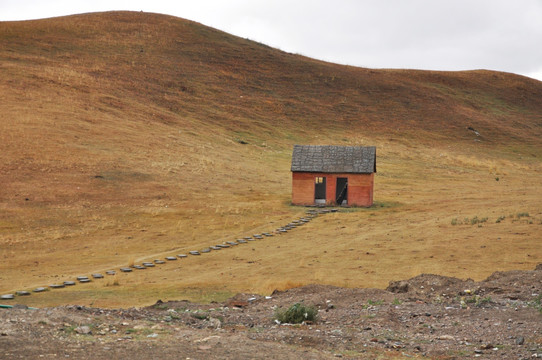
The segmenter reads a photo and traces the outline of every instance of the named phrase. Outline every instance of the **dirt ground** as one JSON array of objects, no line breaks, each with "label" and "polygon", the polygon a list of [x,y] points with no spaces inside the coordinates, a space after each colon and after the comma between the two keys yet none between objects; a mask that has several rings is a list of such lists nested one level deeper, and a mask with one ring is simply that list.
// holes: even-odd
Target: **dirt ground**
[{"label": "dirt ground", "polygon": [[[403,281],[391,282],[387,289],[351,289],[321,285],[311,285],[275,293],[266,297],[249,294],[239,294],[223,303],[199,304],[186,301],[158,302],[151,307],[123,309],[100,309],[75,305],[38,309],[17,307],[0,310],[0,358],[74,358],[78,359],[117,358],[143,359],[154,358],[198,359],[319,359],[342,358],[379,359],[398,358],[458,359],[478,357],[482,359],[528,359],[542,357],[542,263],[535,270],[497,272],[482,282],[425,274]],[[315,322],[296,325],[278,323],[274,319],[275,309],[283,309],[299,302],[318,308],[318,317]]]}]

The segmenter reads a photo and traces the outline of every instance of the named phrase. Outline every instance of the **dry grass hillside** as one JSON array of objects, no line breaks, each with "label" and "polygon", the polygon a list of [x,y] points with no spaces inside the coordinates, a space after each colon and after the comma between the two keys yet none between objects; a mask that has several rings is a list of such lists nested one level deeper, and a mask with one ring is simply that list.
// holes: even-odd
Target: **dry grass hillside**
[{"label": "dry grass hillside", "polygon": [[293,144],[377,145],[376,206],[325,215],[288,234],[147,269],[27,297],[16,297],[16,302],[37,306],[71,303],[100,306],[132,306],[170,299],[214,300],[239,292],[265,294],[299,285],[317,283],[353,287],[385,287],[389,281],[430,273],[480,280],[496,270],[531,269],[542,259],[542,140],[542,82],[516,75],[489,71],[445,72],[364,69],[327,63],[284,52],[178,18],[146,13],[110,12],[33,21],[0,23],[0,294],[44,286],[92,273],[177,254],[275,228],[303,215],[306,209],[290,206],[290,157]]}]

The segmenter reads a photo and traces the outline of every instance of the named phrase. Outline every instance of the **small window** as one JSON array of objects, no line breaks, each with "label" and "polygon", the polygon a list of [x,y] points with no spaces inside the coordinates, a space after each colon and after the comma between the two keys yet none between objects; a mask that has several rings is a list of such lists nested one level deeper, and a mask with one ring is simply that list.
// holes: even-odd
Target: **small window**
[{"label": "small window", "polygon": [[323,183],[323,179],[325,178],[322,177],[316,177],[315,179],[315,183],[317,184],[321,184]]}]

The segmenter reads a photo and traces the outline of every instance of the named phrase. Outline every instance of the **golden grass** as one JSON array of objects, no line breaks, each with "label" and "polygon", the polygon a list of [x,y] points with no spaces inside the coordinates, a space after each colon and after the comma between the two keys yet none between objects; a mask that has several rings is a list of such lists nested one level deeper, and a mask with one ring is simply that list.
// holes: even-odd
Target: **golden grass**
[{"label": "golden grass", "polygon": [[[179,19],[139,13],[106,13],[31,22],[0,23],[0,96],[0,185],[0,293],[32,288],[205,247],[235,238],[273,229],[303,215],[306,209],[290,206],[290,160],[292,144],[377,145],[376,207],[326,215],[288,234],[224,250],[86,284],[16,299],[36,307],[70,303],[100,306],[134,306],[154,303],[158,299],[217,300],[241,292],[265,294],[311,283],[356,287],[385,287],[388,282],[427,272],[480,280],[496,270],[531,269],[542,257],[538,244],[542,231],[540,141],[541,85],[526,79],[489,72],[450,73],[367,70],[328,64],[281,52]],[[451,225],[452,218],[489,218],[482,225]],[[480,143],[466,126],[474,126],[484,137]],[[513,221],[509,215],[527,212],[531,216]],[[475,90],[482,97],[465,96]],[[527,98],[519,87],[530,90]]]}]

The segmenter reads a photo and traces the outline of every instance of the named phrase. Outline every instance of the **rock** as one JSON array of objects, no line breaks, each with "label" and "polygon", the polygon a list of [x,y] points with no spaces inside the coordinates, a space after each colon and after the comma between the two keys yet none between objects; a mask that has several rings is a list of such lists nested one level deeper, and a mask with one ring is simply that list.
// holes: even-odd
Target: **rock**
[{"label": "rock", "polygon": [[36,288],[32,291],[35,292],[36,292],[36,293],[45,291],[47,289],[44,287],[39,287],[37,288]]},{"label": "rock", "polygon": [[244,308],[248,306],[250,304],[246,301],[238,300],[230,300],[227,304],[229,307]]},{"label": "rock", "polygon": [[210,317],[208,321],[207,327],[215,329],[219,329],[221,328],[221,324],[220,320],[216,318]]},{"label": "rock", "polygon": [[536,271],[542,271],[542,263],[540,263],[536,265],[535,270]]},{"label": "rock", "polygon": [[452,341],[456,339],[453,336],[449,335],[442,335],[438,337],[437,336],[437,340],[450,340]]},{"label": "rock", "polygon": [[16,294],[18,296],[26,296],[30,295],[30,292],[26,291],[17,291]]},{"label": "rock", "polygon": [[82,326],[75,328],[74,331],[79,334],[85,334],[83,335],[91,334],[91,330],[90,327],[86,326]]},{"label": "rock", "polygon": [[4,294],[6,295],[2,295],[1,294],[0,299],[5,300],[14,299],[14,295],[12,294]]},{"label": "rock", "polygon": [[130,268],[124,267],[126,268],[120,268],[120,271],[123,272],[132,272],[132,269]]},{"label": "rock", "polygon": [[92,277],[96,279],[102,278],[104,277],[103,275],[99,273],[94,273],[96,274],[92,274]]},{"label": "rock", "polygon": [[525,340],[523,336],[520,336],[516,338],[516,342],[515,340],[516,345],[523,345]]},{"label": "rock", "polygon": [[408,292],[409,286],[408,282],[406,281],[393,281],[389,283],[389,285],[386,290],[391,292],[394,293],[404,293]]}]

